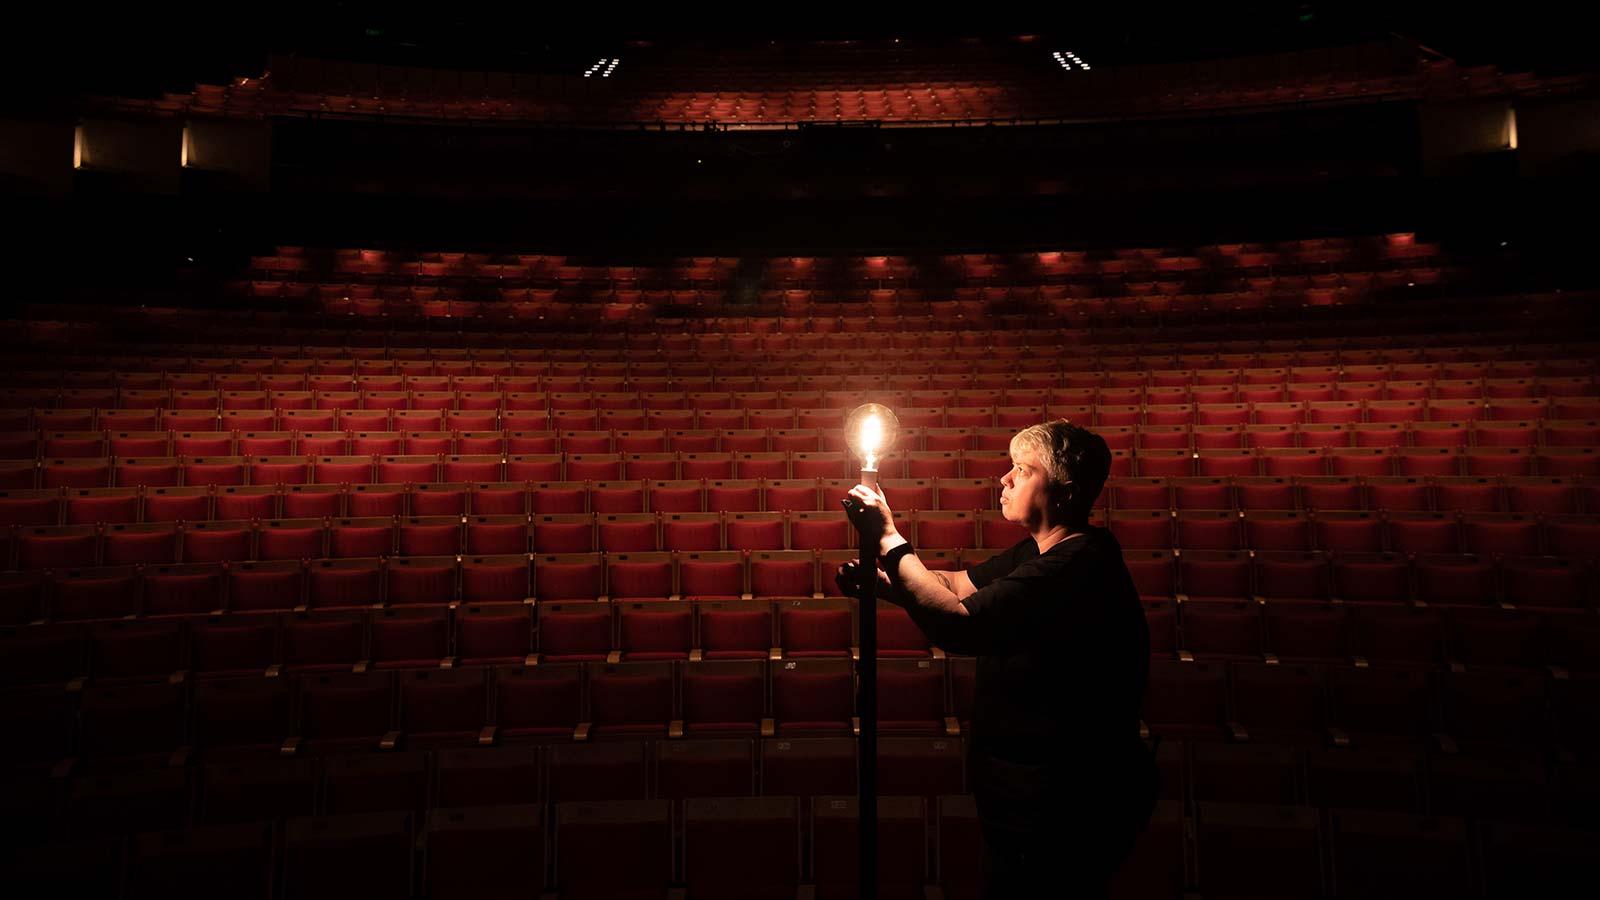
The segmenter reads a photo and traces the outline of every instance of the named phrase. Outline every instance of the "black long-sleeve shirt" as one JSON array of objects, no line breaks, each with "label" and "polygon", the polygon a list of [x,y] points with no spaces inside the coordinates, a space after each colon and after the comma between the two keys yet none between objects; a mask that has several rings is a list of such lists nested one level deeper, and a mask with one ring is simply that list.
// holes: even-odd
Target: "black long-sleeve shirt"
[{"label": "black long-sleeve shirt", "polygon": [[1140,707],[1148,676],[1149,636],[1142,605],[1116,540],[1107,529],[1089,527],[1083,535],[1060,542],[1041,555],[1031,537],[967,571],[976,591],[963,600],[968,615],[938,612],[908,603],[912,617],[934,644],[947,652],[977,656],[977,684],[969,746],[972,751],[1018,762],[1039,763],[1124,756],[1136,744]]}]

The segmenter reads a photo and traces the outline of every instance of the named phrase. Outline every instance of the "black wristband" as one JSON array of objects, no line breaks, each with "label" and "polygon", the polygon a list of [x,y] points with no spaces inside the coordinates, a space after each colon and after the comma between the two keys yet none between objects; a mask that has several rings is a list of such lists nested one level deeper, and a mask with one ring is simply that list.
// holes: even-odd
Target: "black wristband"
[{"label": "black wristband", "polygon": [[915,550],[910,543],[906,542],[896,546],[880,557],[880,566],[884,572],[892,577],[896,574],[899,561],[903,556],[915,554]]}]

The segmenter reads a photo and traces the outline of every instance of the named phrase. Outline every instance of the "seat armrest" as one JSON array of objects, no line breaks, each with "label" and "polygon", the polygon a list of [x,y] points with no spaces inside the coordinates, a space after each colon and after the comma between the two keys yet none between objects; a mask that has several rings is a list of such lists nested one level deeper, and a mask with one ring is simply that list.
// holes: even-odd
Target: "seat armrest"
[{"label": "seat armrest", "polygon": [[497,736],[497,725],[486,725],[480,730],[477,741],[479,746],[491,746],[495,743]]},{"label": "seat armrest", "polygon": [[534,652],[527,655],[524,660],[524,666],[529,667],[533,667],[539,665],[541,653]]},{"label": "seat armrest", "polygon": [[961,734],[961,727],[958,717],[952,716],[944,717],[944,729],[946,736],[953,737],[959,737]]},{"label": "seat armrest", "polygon": [[850,658],[854,661],[859,661],[860,657],[860,650],[859,646],[852,646],[849,648],[850,652]]},{"label": "seat armrest", "polygon": [[297,755],[301,742],[301,737],[296,735],[286,738],[279,747],[279,754],[286,757]]},{"label": "seat armrest", "polygon": [[263,677],[270,678],[280,677],[282,674],[282,664],[275,663],[266,667],[263,673]]},{"label": "seat armrest", "polygon": [[391,751],[396,749],[401,739],[401,732],[398,730],[389,730],[380,738],[378,749],[384,751]]},{"label": "seat armrest", "polygon": [[689,662],[694,663],[703,662],[703,650],[698,648],[694,648],[689,651]]},{"label": "seat armrest", "polygon": [[859,716],[851,716],[851,722],[852,736],[859,737],[861,728]]},{"label": "seat armrest", "polygon": [[370,660],[362,660],[353,664],[351,672],[356,673],[364,673],[368,671],[370,664]]},{"label": "seat armrest", "polygon": [[1453,737],[1443,732],[1435,732],[1432,736],[1437,747],[1441,753],[1448,755],[1455,755],[1459,753],[1459,745]]},{"label": "seat armrest", "polygon": [[768,653],[768,661],[780,661],[783,657],[783,647],[770,647]]},{"label": "seat armrest", "polygon": [[573,742],[588,742],[592,728],[592,722],[581,722],[575,728],[573,734]]},{"label": "seat armrest", "polygon": [[455,668],[456,662],[456,656],[445,656],[440,660],[439,667],[441,669],[451,669]]},{"label": "seat armrest", "polygon": [[621,651],[613,650],[608,652],[606,659],[607,664],[614,664],[622,662]]},{"label": "seat armrest", "polygon": [[1235,742],[1241,743],[1249,741],[1249,736],[1247,730],[1238,721],[1229,721],[1224,724],[1231,739]]},{"label": "seat armrest", "polygon": [[1335,727],[1331,727],[1327,729],[1327,734],[1332,745],[1339,748],[1347,748],[1351,746],[1351,742],[1349,736],[1343,729]]},{"label": "seat armrest", "polygon": [[775,719],[771,717],[765,717],[760,720],[760,733],[762,738],[769,738],[775,736]]},{"label": "seat armrest", "polygon": [[1176,651],[1177,659],[1182,662],[1191,663],[1195,661],[1195,657],[1191,651],[1181,649]]},{"label": "seat armrest", "polygon": [[946,659],[947,655],[945,651],[938,647],[930,647],[930,654],[932,659]]},{"label": "seat armrest", "polygon": [[674,719],[669,722],[668,729],[668,735],[669,739],[680,739],[684,737],[684,723],[682,719]]}]

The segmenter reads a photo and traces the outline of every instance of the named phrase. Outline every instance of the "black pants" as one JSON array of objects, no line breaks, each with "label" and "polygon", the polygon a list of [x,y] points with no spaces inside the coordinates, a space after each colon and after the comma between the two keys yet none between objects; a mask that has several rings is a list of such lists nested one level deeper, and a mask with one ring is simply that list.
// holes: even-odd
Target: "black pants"
[{"label": "black pants", "polygon": [[1106,897],[1111,877],[1130,854],[1136,839],[1150,821],[1158,786],[1152,761],[1145,755],[1108,764],[1022,764],[981,755],[969,758],[969,773],[981,826],[984,900]]}]

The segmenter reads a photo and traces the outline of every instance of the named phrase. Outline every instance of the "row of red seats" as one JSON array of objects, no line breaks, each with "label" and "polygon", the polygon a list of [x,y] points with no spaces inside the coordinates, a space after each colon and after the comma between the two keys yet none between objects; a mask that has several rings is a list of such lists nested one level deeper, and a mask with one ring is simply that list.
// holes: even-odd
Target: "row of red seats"
[{"label": "row of red seats", "polygon": [[[474,554],[732,550],[841,550],[855,547],[855,537],[841,512],[813,510],[700,513],[580,513],[473,515],[338,515],[338,493],[283,496],[329,501],[317,509],[290,508],[300,516],[136,522],[141,497],[130,489],[112,489],[67,506],[67,518],[83,524],[17,525],[0,535],[0,563],[26,570],[244,560]],[[1093,515],[1090,523],[1109,527],[1126,549],[1181,549],[1187,551],[1329,551],[1341,553],[1466,554],[1583,558],[1596,555],[1599,516],[1409,510],[1180,509],[1131,507]],[[903,510],[900,531],[926,550],[1006,549],[1026,536],[997,509]],[[17,498],[19,503],[38,500],[41,513],[55,497]],[[193,493],[173,499],[204,504],[206,495]],[[250,499],[274,500],[273,494],[251,494]]]},{"label": "row of red seats", "polygon": [[[824,363],[814,372],[810,364],[754,376],[723,372],[712,377],[670,368],[619,372],[455,375],[376,371],[254,373],[103,370],[34,371],[7,375],[22,406],[119,407],[119,392],[128,393],[122,408],[276,408],[273,392],[411,392],[429,403],[455,391],[458,400],[476,400],[479,394],[551,394],[566,402],[571,394],[599,394],[611,408],[716,408],[719,394],[734,393],[734,405],[745,408],[814,407],[816,389],[848,396],[862,392],[837,386],[849,373],[827,371],[835,363]],[[1352,399],[1513,399],[1540,396],[1594,396],[1594,383],[1586,372],[1560,365],[1565,374],[1552,374],[1549,364],[1519,364],[1531,374],[1448,378],[1383,371],[1391,366],[1180,370],[1164,369],[1088,372],[1035,369],[975,373],[960,363],[931,365],[928,372],[901,372],[877,377],[871,393],[917,393],[894,405],[935,406],[1036,405],[1044,403],[1253,402]],[[620,404],[618,394],[631,396],[641,402]],[[1232,400],[1212,401],[1233,387]],[[780,396],[745,397],[757,391]]]},{"label": "row of red seats", "polygon": [[[1592,417],[1599,394],[1590,379],[1562,379],[1560,395],[1484,398],[1432,397],[1396,397],[1401,391],[1375,383],[1322,384],[1203,388],[1006,388],[880,392],[834,391],[709,392],[686,396],[683,392],[539,393],[510,391],[434,392],[378,391],[198,391],[66,389],[14,389],[0,404],[19,413],[67,410],[138,421],[143,412],[169,430],[203,430],[228,413],[256,413],[269,423],[234,426],[270,430],[273,416],[314,410],[389,413],[418,430],[438,430],[440,419],[449,419],[446,429],[493,430],[501,414],[517,413],[520,421],[567,413],[629,412],[639,424],[613,427],[645,427],[646,414],[677,413],[675,424],[652,427],[744,427],[743,414],[763,413],[765,423],[748,427],[811,427],[838,425],[837,413],[871,399],[902,411],[911,427],[1003,427],[1043,416],[1045,409],[1073,408],[1103,424],[1292,424],[1305,423],[1573,419]],[[740,418],[732,425],[694,425],[694,420],[707,413],[738,413]],[[371,429],[384,430],[385,416],[377,415]],[[549,427],[531,420],[520,427]]]},{"label": "row of red seats", "polygon": [[[135,381],[130,387],[161,387],[165,382],[138,384],[138,379],[156,375],[314,375],[576,379],[596,378],[709,377],[732,379],[774,374],[774,364],[793,374],[828,374],[810,367],[866,358],[858,348],[792,345],[800,337],[769,320],[717,318],[677,333],[573,335],[603,342],[509,347],[421,346],[386,332],[370,336],[384,339],[364,345],[362,330],[312,333],[280,328],[277,339],[302,339],[290,344],[145,344],[143,355],[129,355],[127,345],[105,347],[101,355],[80,355],[87,347],[48,356],[8,355],[18,383],[91,387],[113,387],[123,374]],[[1478,336],[1479,343],[1444,346],[1410,346],[1353,338],[1154,343],[1087,342],[1061,331],[1021,334],[1008,330],[922,331],[878,336],[871,342],[872,359],[895,362],[903,375],[954,374],[1058,373],[1075,387],[1194,383],[1207,371],[1206,383],[1232,384],[1254,369],[1262,381],[1318,382],[1553,377],[1593,374],[1595,367],[1589,342],[1504,344],[1505,333]],[[998,358],[981,350],[1010,345],[1072,349],[1067,356]],[[917,352],[928,339],[953,352],[932,360]],[[756,350],[772,355],[757,362],[727,354]],[[250,313],[237,324],[248,327],[259,313]],[[219,315],[193,322],[216,325]],[[173,309],[173,317],[194,313]]]},{"label": "row of red seats", "polygon": [[[595,514],[606,517],[651,512],[671,517],[669,549],[697,549],[684,542],[683,524],[732,515],[735,521],[757,521],[754,512],[791,513],[793,539],[822,547],[819,529],[838,516],[835,507],[856,479],[776,480],[538,482],[402,482],[347,484],[224,486],[198,484],[185,487],[154,485],[113,488],[44,488],[0,491],[0,527],[327,517]],[[1158,476],[1111,478],[1094,504],[1098,509],[1255,512],[1307,510],[1320,536],[1331,536],[1322,525],[1350,519],[1336,513],[1371,512],[1372,529],[1381,528],[1382,513],[1438,512],[1448,514],[1512,513],[1563,516],[1600,513],[1599,480],[1533,476]],[[937,477],[920,479],[883,478],[879,483],[899,513],[978,510],[979,546],[992,546],[1005,535],[994,513],[994,481]]]},{"label": "row of red seats", "polygon": [[[285,606],[306,601],[282,567],[250,566],[229,583],[234,612],[203,609],[207,598],[190,583],[187,597],[175,597],[171,587],[185,572],[150,581],[144,617],[81,622],[61,621],[6,629],[5,685],[81,684],[86,679],[99,684],[248,676],[396,668],[447,669],[466,665],[688,660],[694,662],[834,659],[847,662],[857,654],[852,606],[841,599],[786,601],[546,601],[537,605],[518,603],[417,604],[390,608]],[[877,616],[882,628],[878,659],[912,662],[942,659],[900,609],[882,605]]]},{"label": "row of red seats", "polygon": [[[848,408],[711,407],[662,409],[594,407],[550,409],[541,403],[533,409],[404,410],[306,407],[275,410],[0,409],[0,436],[8,458],[99,456],[233,455],[240,433],[256,441],[315,435],[321,440],[361,437],[366,454],[406,452],[400,441],[453,439],[453,443],[428,452],[469,453],[812,451],[843,449],[842,423]],[[1111,448],[1194,449],[1379,446],[1593,446],[1600,443],[1600,399],[1572,397],[1554,403],[1519,401],[1484,407],[1455,405],[1463,401],[1344,401],[1320,403],[1240,403],[1147,405],[1063,405],[1008,407],[895,407],[904,450],[1005,450],[1017,429],[1061,417],[1098,430]],[[344,444],[318,444],[301,455],[345,455]],[[287,455],[280,445],[259,444],[243,451],[252,455]],[[187,443],[166,443],[163,433],[176,433]]]},{"label": "row of red seats", "polygon": [[[836,453],[726,453],[562,454],[554,453],[441,455],[432,446],[423,452],[396,456],[362,455],[321,456],[289,455],[121,458],[0,459],[0,490],[66,489],[137,488],[342,485],[378,494],[377,484],[399,493],[405,484],[533,482],[535,493],[577,489],[588,480],[644,497],[647,487],[653,511],[761,510],[764,483],[783,494],[766,497],[767,508],[805,510],[831,507],[838,498],[838,483],[855,478],[848,455]],[[1358,447],[1215,450],[1160,449],[1111,451],[1113,479],[1298,478],[1316,482],[1331,476],[1383,480],[1393,477],[1456,480],[1462,477],[1526,479],[1537,474],[1553,480],[1600,477],[1600,448],[1588,447]],[[944,490],[960,490],[964,509],[991,507],[993,484],[1013,467],[1004,451],[919,451],[885,462],[885,478],[928,482],[920,486],[933,492],[936,478],[945,480]],[[555,507],[555,500],[536,511],[585,511],[586,505]],[[320,514],[338,514],[338,504]]]},{"label": "row of red seats", "polygon": [[[176,751],[211,760],[301,752],[322,755],[382,749],[486,746],[499,742],[611,740],[646,737],[848,737],[859,730],[855,714],[856,675],[850,659],[766,661],[528,663],[440,668],[435,647],[413,637],[408,647],[395,647],[395,629],[374,621],[371,646],[343,648],[372,654],[352,664],[330,646],[319,656],[309,656],[291,644],[299,632],[285,623],[286,650],[278,655],[270,645],[237,661],[234,670],[198,672],[192,686],[174,675],[139,669],[68,686],[9,689],[8,718],[27,736],[7,751],[13,763],[54,763],[73,756],[88,759],[90,768],[125,768],[166,760]],[[949,680],[941,660],[879,660],[880,730],[894,734],[959,737],[960,726],[951,705]],[[964,710],[970,711],[973,672],[969,666],[960,679]],[[197,651],[216,644],[214,634],[196,638]],[[271,617],[254,617],[265,639]],[[174,661],[150,657],[151,665]]]},{"label": "row of red seats", "polygon": [[[259,565],[228,581],[230,597],[223,599],[218,573],[164,572],[148,580],[144,617],[10,627],[4,634],[6,684],[48,684],[92,678],[96,683],[166,679],[179,671],[213,677],[307,671],[580,661],[742,660],[849,659],[859,656],[853,606],[844,599],[543,601],[537,604],[407,604],[383,608],[321,607],[317,597],[297,594],[292,569]],[[1564,598],[1548,597],[1542,610],[1459,605],[1444,607],[1292,600],[1146,599],[1153,657],[1189,662],[1227,660],[1284,664],[1345,665],[1508,672],[1547,672],[1562,682],[1575,673],[1596,673],[1600,631],[1592,611],[1556,608]],[[902,610],[879,602],[877,659],[939,661],[945,654],[930,646]],[[66,613],[113,615],[133,608],[115,608],[62,610]],[[193,584],[208,577],[211,597]],[[323,598],[324,603],[354,602],[361,598]],[[207,606],[234,603],[231,614]],[[310,600],[311,608],[287,605]]]},{"label": "row of red seats", "polygon": [[[548,394],[572,403],[572,394],[599,394],[609,407],[675,408],[718,405],[699,402],[699,393],[759,393],[799,395],[794,403],[780,396],[736,398],[741,407],[816,406],[818,390],[845,397],[861,393],[862,379],[841,362],[780,363],[757,376],[724,372],[714,377],[670,367],[659,370],[488,375],[345,372],[232,373],[104,370],[31,371],[10,376],[15,387],[33,386],[18,394],[23,406],[116,407],[129,408],[272,408],[275,391],[372,392],[387,400],[408,392],[431,404],[457,392],[470,400],[481,394]],[[1235,398],[1251,402],[1351,399],[1513,399],[1540,396],[1592,396],[1594,383],[1586,371],[1570,367],[1527,364],[1534,374],[1449,378],[1381,371],[1386,366],[1117,370],[1093,372],[1039,368],[974,371],[960,362],[928,365],[923,372],[872,372],[872,392],[921,393],[895,405],[935,406],[1036,405],[1048,402],[1070,403],[1211,402],[1210,397],[1232,387]],[[687,392],[690,397],[678,407],[667,405]],[[624,404],[618,394],[650,402]]]},{"label": "row of red seats", "polygon": [[[1429,290],[1402,305],[1307,306],[1300,297],[1286,298],[1268,314],[1271,297],[1232,300],[1238,312],[1204,322],[1186,313],[1162,322],[1137,317],[1121,323],[1111,314],[1115,305],[1106,298],[1061,301],[1035,313],[987,313],[962,322],[958,309],[943,316],[908,316],[899,323],[911,329],[900,343],[890,336],[879,343],[915,354],[926,339],[919,333],[954,324],[969,324],[971,331],[934,333],[938,343],[975,351],[988,347],[1098,346],[1103,353],[1151,354],[1201,346],[1214,353],[1290,355],[1282,364],[1327,365],[1341,357],[1340,348],[1367,350],[1367,362],[1393,357],[1423,360],[1430,355],[1414,346],[1393,354],[1390,338],[1357,336],[1365,332],[1410,333],[1436,327],[1442,316],[1454,315],[1450,346],[1433,352],[1446,358],[1486,360],[1497,351],[1506,355],[1572,355],[1570,347],[1561,347],[1563,325],[1583,329],[1583,307],[1590,295],[1556,293],[1475,298],[1469,311]],[[76,347],[105,342],[111,333],[98,327],[113,321],[155,335],[181,334],[194,340],[177,354],[192,357],[197,346],[231,356],[294,353],[300,344],[367,346],[379,357],[386,342],[411,347],[424,343],[426,333],[446,335],[451,343],[503,352],[565,351],[580,360],[585,349],[639,350],[649,359],[678,358],[695,363],[694,334],[717,330],[743,330],[754,334],[839,332],[856,325],[832,316],[784,315],[784,308],[731,304],[681,307],[679,316],[642,316],[628,304],[615,311],[602,304],[499,304],[491,307],[514,317],[529,312],[548,320],[509,327],[476,319],[436,322],[417,317],[371,323],[361,318],[282,308],[280,303],[222,313],[170,308],[74,307],[72,324],[50,318],[60,308],[41,309],[19,324],[32,342]],[[1304,339],[1307,328],[1346,337]],[[107,347],[108,356],[122,356],[124,344]],[[234,352],[240,341],[254,342],[256,346]],[[682,336],[664,341],[662,330]],[[1506,341],[1528,349],[1505,350]],[[1149,306],[1151,298],[1139,298],[1139,308]],[[610,324],[594,328],[603,317]]]},{"label": "row of red seats", "polygon": [[[114,457],[156,460],[173,457],[435,455],[454,461],[459,456],[520,454],[625,455],[636,463],[659,460],[660,454],[790,454],[804,464],[845,449],[845,436],[840,428],[682,428],[535,430],[392,430],[392,423],[349,412],[337,414],[299,411],[276,423],[281,428],[205,430],[48,429],[0,432],[0,460],[55,460]],[[1212,451],[1319,449],[1354,447],[1539,448],[1590,448],[1600,446],[1600,421],[1590,419],[1533,421],[1220,425],[1103,425],[1095,429],[1111,449],[1134,451],[1192,451],[1210,456]],[[914,471],[919,478],[935,458],[927,453],[978,455],[1006,451],[1018,428],[906,427],[889,462],[898,471]],[[90,417],[59,410],[35,415],[58,423],[72,416],[79,425]],[[670,416],[652,414],[645,424],[670,425]],[[222,425],[241,425],[242,418],[224,417]],[[772,476],[772,470],[763,462],[755,471]],[[334,429],[297,427],[324,424],[330,419]],[[616,417],[605,415],[605,421],[579,424],[611,424]],[[948,478],[951,467],[938,467]]]},{"label": "row of red seats", "polygon": [[[1313,514],[1290,510],[1131,510],[1111,511],[1107,524],[1126,549],[1180,549],[1188,551],[1330,551],[1342,553],[1473,554],[1504,556],[1554,556],[1582,558],[1595,555],[1600,531],[1600,517],[1564,516],[1543,517],[1518,513],[1390,512],[1321,512]],[[949,523],[961,513],[922,513],[915,521],[919,542],[937,548],[954,539],[967,538],[969,529]]]},{"label": "row of red seats", "polygon": [[[804,805],[794,797],[724,797],[671,801],[561,803],[436,809],[424,817],[408,812],[287,815],[280,821],[186,827],[188,780],[149,777],[151,795],[136,796],[147,831],[124,839],[91,838],[40,846],[0,868],[6,880],[24,890],[64,889],[75,895],[114,897],[125,884],[134,897],[192,891],[207,896],[250,896],[264,885],[276,885],[292,898],[413,897],[537,896],[560,888],[564,896],[661,896],[692,889],[697,897],[795,896],[798,891],[847,892],[856,888],[854,797],[819,795]],[[978,884],[977,823],[970,796],[941,796],[937,821],[924,797],[884,796],[879,800],[881,895],[887,898],[917,898],[939,886],[933,860],[946,871],[951,898],[975,898]],[[108,793],[129,788],[112,780],[94,784],[68,805],[75,833],[96,834],[116,820]],[[948,844],[942,858],[929,856],[928,836],[932,821]],[[358,772],[331,781],[342,793],[368,775]],[[1180,855],[1164,861],[1167,871],[1184,865]],[[801,855],[801,836],[817,853]]]},{"label": "row of red seats", "polygon": [[[604,662],[452,668],[297,670],[270,677],[126,680],[81,686],[8,689],[8,723],[19,729],[6,754],[13,765],[79,764],[90,772],[300,754],[327,756],[361,752],[518,744],[709,737],[850,738],[860,729],[855,703],[856,679],[850,660],[793,660],[771,665],[758,662]],[[1533,671],[1475,669],[1433,672],[1403,668],[1152,660],[1151,689],[1143,714],[1149,731],[1171,737],[1262,745],[1263,777],[1297,754],[1267,747],[1355,747],[1485,758],[1524,755],[1553,747],[1589,754],[1600,736],[1584,711],[1600,694],[1597,677],[1549,679]],[[878,661],[879,731],[923,739],[917,743],[952,768],[956,783],[943,783],[936,792],[960,791],[963,753],[957,740],[972,703],[972,670],[947,676],[937,661]],[[1302,798],[1284,791],[1271,799],[1293,803]],[[1257,789],[1282,791],[1282,783],[1268,781]]]},{"label": "row of red seats", "polygon": [[[510,801],[526,803],[729,796],[810,796],[854,791],[857,747],[851,738],[756,739],[727,736],[662,740],[533,744],[512,742],[472,748],[396,749],[382,754],[226,759],[225,747],[207,748],[222,760],[176,769],[200,794],[193,808],[197,822],[223,823],[369,808],[424,809],[490,806]],[[1584,800],[1596,786],[1569,762],[1552,766],[1522,750],[1496,755],[1426,753],[1400,742],[1362,747],[1171,740],[1163,741],[1156,758],[1166,782],[1162,806],[1181,815],[1202,803],[1233,802],[1300,805],[1525,822],[1567,821],[1578,828],[1590,823]],[[880,759],[901,769],[880,771],[884,785],[894,794],[928,796],[959,789],[961,740],[886,735],[879,745]],[[402,721],[438,721],[417,698],[430,692],[426,681],[402,681]],[[229,703],[250,702],[252,692],[217,690],[215,684],[198,689],[196,700],[217,721]],[[84,766],[72,783],[105,787],[128,776]],[[46,832],[57,817],[51,793],[35,797]],[[266,696],[288,709],[287,685],[263,685]],[[120,834],[132,822],[142,831],[147,818],[95,822]],[[256,738],[270,742],[288,717],[278,714]],[[53,733],[38,748],[49,753],[73,747]],[[33,725],[41,724],[48,708],[36,698]],[[168,779],[157,769],[140,773],[160,784]],[[250,797],[269,785],[280,791],[273,797]],[[1353,693],[1343,703],[1356,702],[1362,688],[1340,687]],[[376,781],[362,792],[356,779]],[[571,717],[568,708],[552,719]]]},{"label": "row of red seats", "polygon": [[[518,375],[570,374],[623,374],[686,369],[676,374],[712,375],[711,362],[738,375],[765,374],[770,362],[728,355],[762,348],[787,365],[838,362],[859,351],[821,346],[767,345],[778,334],[808,333],[808,320],[758,316],[670,320],[677,330],[628,333],[617,330],[551,335],[522,334],[513,342],[469,342],[467,329],[441,336],[456,346],[444,346],[398,330],[298,327],[284,314],[253,310],[232,313],[171,308],[132,312],[115,308],[86,309],[81,321],[103,319],[180,326],[197,332],[197,341],[175,344],[158,343],[155,332],[140,355],[130,355],[126,343],[65,347],[61,354],[35,359],[34,370],[184,370],[268,374],[360,372],[362,366],[378,367],[372,374]],[[882,358],[928,371],[963,363],[978,371],[1067,371],[1184,370],[1250,368],[1403,365],[1409,379],[1485,377],[1484,363],[1495,377],[1592,373],[1591,341],[1574,337],[1564,343],[1550,330],[1456,332],[1450,344],[1426,346],[1382,337],[1360,337],[1358,328],[1398,324],[1392,319],[1340,323],[1349,335],[1309,338],[1295,332],[1235,327],[1212,338],[1157,342],[1138,330],[1105,330],[1088,336],[1061,329],[939,331],[934,326],[878,337],[871,348]],[[980,352],[998,346],[1060,347],[1071,354],[1006,358]],[[1496,302],[1519,307],[1548,299],[1554,311],[1570,302],[1559,294],[1553,298],[1508,297]],[[809,322],[841,334],[855,318]],[[925,341],[955,352],[927,360]],[[26,327],[58,329],[64,322],[22,320]],[[701,340],[712,341],[711,349],[696,349]],[[1414,375],[1411,365],[1433,364]],[[237,343],[258,334],[260,343]]]},{"label": "row of red seats", "polygon": [[[626,889],[651,897],[689,889],[697,896],[791,896],[810,889],[846,895],[855,888],[855,802],[848,794],[812,796],[808,804],[791,797],[718,797],[683,801],[613,801],[434,809],[425,819],[406,812],[305,816],[290,812],[283,821],[185,827],[189,781],[149,776],[140,821],[170,827],[120,840],[87,840],[40,846],[6,864],[7,883],[110,897],[124,884],[139,895],[167,893],[179,885],[214,895],[247,895],[262,884],[279,883],[291,897],[371,896],[461,898],[495,894],[530,896],[557,887],[573,894]],[[1369,895],[1401,885],[1462,896],[1518,897],[1523,891],[1555,892],[1581,878],[1596,847],[1588,835],[1537,825],[1382,812],[1207,801],[1188,819],[1181,808],[1162,807],[1113,882],[1113,896],[1170,896],[1192,886],[1236,896]],[[947,795],[935,798],[880,796],[880,897],[917,899],[931,889],[960,900],[980,895],[979,828],[972,797]],[[105,783],[79,797],[69,810],[90,834],[114,819],[115,783]],[[1485,792],[1471,771],[1442,784],[1463,801]],[[310,774],[291,781],[291,798],[313,793]],[[335,784],[359,778],[337,772]]]},{"label": "row of red seats", "polygon": [[[615,600],[741,599],[843,600],[833,578],[837,567],[855,558],[855,550],[698,550],[327,558],[319,556],[330,537],[318,520],[263,523],[284,532],[262,531],[245,523],[221,523],[218,531],[197,530],[192,561],[95,566],[86,553],[82,566],[23,569],[0,578],[4,622],[12,624],[203,613],[218,610],[249,611],[356,606],[389,606]],[[1587,608],[1597,606],[1594,557],[1493,556],[1445,553],[1169,550],[1133,549],[1126,552],[1135,584],[1146,601],[1220,600],[1266,602],[1292,599],[1513,608]],[[955,570],[992,555],[994,551],[925,550],[921,554],[932,568]],[[51,536],[93,547],[96,535],[92,530]],[[351,533],[393,539],[379,519],[369,528],[351,527]],[[525,525],[507,523],[514,544],[527,541]],[[199,561],[204,556],[227,558],[227,562]],[[65,560],[67,545],[55,547]]]}]

